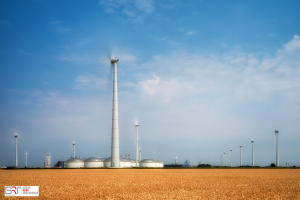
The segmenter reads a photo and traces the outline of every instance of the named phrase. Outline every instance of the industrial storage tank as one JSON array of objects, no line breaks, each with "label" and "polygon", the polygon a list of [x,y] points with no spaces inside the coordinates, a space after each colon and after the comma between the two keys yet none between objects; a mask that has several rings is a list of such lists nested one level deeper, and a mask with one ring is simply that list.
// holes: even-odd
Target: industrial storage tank
[{"label": "industrial storage tank", "polygon": [[[126,159],[122,158],[122,159],[124,163],[123,167],[126,168],[131,168],[132,167],[132,163],[130,159]],[[120,161],[121,163],[121,158]]]},{"label": "industrial storage tank", "polygon": [[46,157],[46,161],[45,166],[46,168],[50,168],[51,166],[51,155],[47,155]]},{"label": "industrial storage tank", "polygon": [[82,159],[78,158],[71,158],[65,162],[65,168],[83,168],[84,166],[84,161]]},{"label": "industrial storage tank", "polygon": [[88,158],[84,160],[84,167],[87,168],[96,168],[103,167],[103,159],[96,157],[90,157],[92,158]]},{"label": "industrial storage tank", "polygon": [[158,160],[155,160],[156,165],[155,163],[156,168],[157,167],[161,167],[159,168],[164,167],[164,163]]},{"label": "industrial storage tank", "polygon": [[[123,158],[119,158],[120,168],[124,168],[131,167],[131,161]],[[103,161],[103,167],[111,167],[111,157],[108,158]]]},{"label": "industrial storage tank", "polygon": [[156,164],[155,160],[151,159],[144,159],[139,162],[139,167],[143,168],[144,167],[154,167],[152,168],[156,167]]},{"label": "industrial storage tank", "polygon": [[136,165],[136,160],[131,159],[131,167],[140,167],[139,166],[139,161],[137,162],[137,166]]},{"label": "industrial storage tank", "polygon": [[[111,167],[111,157],[107,158],[103,161],[103,167]],[[119,158],[119,159],[120,166],[118,167],[124,167],[124,160],[121,158]]]}]

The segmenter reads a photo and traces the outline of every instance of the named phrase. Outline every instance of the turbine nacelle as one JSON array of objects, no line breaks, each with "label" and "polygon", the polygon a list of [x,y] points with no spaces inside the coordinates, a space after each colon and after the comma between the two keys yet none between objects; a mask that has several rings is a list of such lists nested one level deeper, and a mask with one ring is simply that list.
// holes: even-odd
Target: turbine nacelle
[{"label": "turbine nacelle", "polygon": [[111,64],[117,63],[119,60],[117,57],[111,59]]},{"label": "turbine nacelle", "polygon": [[16,138],[19,136],[16,134],[13,136]]}]

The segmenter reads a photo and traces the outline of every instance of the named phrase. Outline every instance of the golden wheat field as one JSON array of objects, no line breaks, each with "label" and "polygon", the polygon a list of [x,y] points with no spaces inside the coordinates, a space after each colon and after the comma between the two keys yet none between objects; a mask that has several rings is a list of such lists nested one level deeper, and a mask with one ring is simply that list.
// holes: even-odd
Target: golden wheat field
[{"label": "golden wheat field", "polygon": [[[1,199],[4,199],[4,186],[39,186],[40,190],[40,196],[31,198],[42,199],[227,199],[300,199],[300,169],[28,169],[26,170],[0,170]],[[29,197],[23,197],[24,199]]]}]

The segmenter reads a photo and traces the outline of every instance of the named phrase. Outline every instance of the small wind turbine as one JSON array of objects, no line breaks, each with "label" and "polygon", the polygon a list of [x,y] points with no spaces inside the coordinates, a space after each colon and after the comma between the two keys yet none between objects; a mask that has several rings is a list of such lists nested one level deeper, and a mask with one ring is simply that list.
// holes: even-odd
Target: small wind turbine
[{"label": "small wind turbine", "polygon": [[75,158],[75,142],[73,142],[73,158]]},{"label": "small wind turbine", "polygon": [[14,136],[16,139],[16,149],[15,162],[15,167],[18,167],[18,161],[17,148],[17,140],[18,136],[16,133]]},{"label": "small wind turbine", "polygon": [[242,145],[240,143],[240,166],[242,166]]},{"label": "small wind turbine", "polygon": [[222,163],[222,152],[221,154],[221,160],[220,158],[221,162],[221,166],[223,166]]},{"label": "small wind turbine", "polygon": [[25,168],[27,168],[27,157],[28,153],[25,153]]},{"label": "small wind turbine", "polygon": [[178,156],[176,156],[175,159],[175,166],[177,164],[177,160]]},{"label": "small wind turbine", "polygon": [[141,160],[141,155],[142,149],[139,150],[140,156],[140,162]]},{"label": "small wind turbine", "polygon": [[232,166],[232,149],[230,149],[231,155],[231,168]]},{"label": "small wind turbine", "polygon": [[138,165],[138,128],[140,125],[136,122],[134,126],[135,126],[136,130],[136,168]]},{"label": "small wind turbine", "polygon": [[254,148],[253,144],[254,142],[253,137],[251,141],[252,145],[252,166],[254,166]]},{"label": "small wind turbine", "polygon": [[278,135],[279,131],[277,129],[277,125],[275,128],[275,138],[277,133],[276,146],[276,167],[279,167],[279,157],[278,142]]}]

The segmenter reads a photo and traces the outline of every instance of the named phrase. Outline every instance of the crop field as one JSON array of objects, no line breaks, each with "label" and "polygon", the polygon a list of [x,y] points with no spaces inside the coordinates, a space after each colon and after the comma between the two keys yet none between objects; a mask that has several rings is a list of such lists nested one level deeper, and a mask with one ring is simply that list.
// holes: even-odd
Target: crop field
[{"label": "crop field", "polygon": [[[5,199],[4,194],[4,186],[39,186],[41,196],[33,198],[40,199],[224,199],[228,198],[233,199],[300,199],[300,169],[31,169],[23,170],[0,170],[0,180],[1,190],[0,199]],[[23,197],[25,200],[29,197]]]}]

